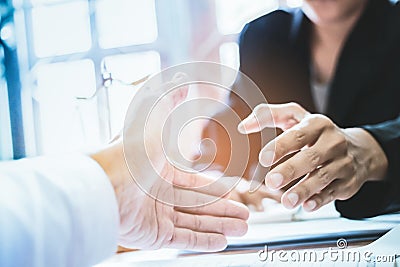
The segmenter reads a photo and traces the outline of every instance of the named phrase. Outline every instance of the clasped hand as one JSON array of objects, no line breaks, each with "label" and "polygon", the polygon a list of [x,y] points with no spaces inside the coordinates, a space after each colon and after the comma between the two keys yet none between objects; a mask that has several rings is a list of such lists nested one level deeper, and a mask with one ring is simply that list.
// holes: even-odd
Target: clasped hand
[{"label": "clasped hand", "polygon": [[277,127],[283,130],[283,133],[267,144],[261,151],[259,155],[259,161],[264,167],[275,165],[265,178],[265,183],[270,189],[282,190],[281,203],[288,208],[294,208],[302,204],[306,211],[313,211],[334,200],[346,200],[353,196],[366,181],[383,179],[387,166],[386,156],[377,142],[368,132],[360,128],[354,128],[342,129],[335,125],[328,117],[317,114],[311,114],[295,103],[274,105],[262,104],[256,107],[252,113],[238,125],[238,130],[242,133],[250,134],[268,127]]},{"label": "clasped hand", "polygon": [[[169,113],[181,102],[186,98],[187,89],[178,89],[163,97],[159,102],[149,101],[149,99],[157,100],[157,91],[145,88],[144,94],[146,98],[141,98],[125,125],[126,129],[124,136],[118,138],[106,148],[90,156],[97,161],[107,174],[114,188],[116,199],[118,204],[120,220],[119,235],[119,245],[128,248],[153,249],[163,248],[173,248],[206,251],[223,250],[227,244],[226,236],[237,236],[244,235],[247,230],[246,221],[249,215],[248,209],[242,204],[230,200],[226,197],[229,189],[199,173],[192,173],[183,171],[173,166],[166,158],[163,153],[163,145],[160,141],[162,136],[163,127]],[[148,124],[144,123],[147,113],[142,112],[149,103],[157,103],[153,113],[148,116]],[[171,89],[175,84],[171,83]]]}]

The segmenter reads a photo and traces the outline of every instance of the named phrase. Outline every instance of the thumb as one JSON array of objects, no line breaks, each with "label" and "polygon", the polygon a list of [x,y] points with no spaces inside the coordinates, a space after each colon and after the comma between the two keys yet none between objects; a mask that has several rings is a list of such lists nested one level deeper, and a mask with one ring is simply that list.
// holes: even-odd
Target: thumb
[{"label": "thumb", "polygon": [[248,134],[258,132],[266,128],[279,128],[283,130],[287,130],[300,122],[303,118],[309,114],[303,107],[296,103],[286,103],[284,104],[261,104],[257,106],[250,115],[241,122],[238,126],[238,131],[243,134]]}]

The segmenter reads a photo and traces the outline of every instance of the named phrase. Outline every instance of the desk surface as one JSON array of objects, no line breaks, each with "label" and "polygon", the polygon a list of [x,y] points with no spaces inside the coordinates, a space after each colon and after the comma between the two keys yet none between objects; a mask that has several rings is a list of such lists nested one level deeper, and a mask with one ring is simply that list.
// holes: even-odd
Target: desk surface
[{"label": "desk surface", "polygon": [[[266,266],[266,263],[259,260],[259,251],[267,244],[269,252],[272,250],[277,251],[284,250],[288,251],[323,250],[329,248],[337,249],[337,240],[344,237],[347,243],[350,248],[363,246],[378,238],[391,229],[400,224],[400,214],[380,216],[372,219],[357,221],[340,218],[322,219],[297,222],[272,223],[258,224],[250,224],[248,234],[241,238],[230,238],[227,250],[216,253],[193,253],[185,251],[167,249],[163,249],[155,251],[140,251],[120,253],[95,267],[126,266],[219,266]],[[274,264],[268,263],[268,266],[288,266],[281,262],[275,262]],[[320,266],[320,263],[312,264],[308,263],[303,266]],[[327,266],[343,266],[343,263],[338,265],[332,264]],[[399,243],[396,248],[400,254]],[[353,265],[348,266],[365,266],[363,265]],[[382,266],[394,266],[393,264]],[[367,266],[376,266],[374,265],[364,265]],[[400,235],[396,238],[400,239]]]}]

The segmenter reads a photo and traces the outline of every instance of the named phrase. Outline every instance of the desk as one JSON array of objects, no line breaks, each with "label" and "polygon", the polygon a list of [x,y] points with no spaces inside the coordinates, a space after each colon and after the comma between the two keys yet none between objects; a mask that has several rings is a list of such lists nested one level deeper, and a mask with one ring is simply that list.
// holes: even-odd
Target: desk
[{"label": "desk", "polygon": [[[381,236],[389,230],[400,224],[400,214],[378,216],[376,218],[359,221],[348,220],[343,218],[336,218],[294,222],[259,224],[251,224],[247,235],[241,238],[229,238],[229,246],[225,251],[216,253],[192,253],[185,251],[166,249],[154,251],[138,251],[118,254],[95,267],[128,266],[204,266],[208,267],[215,266],[287,266],[286,262],[262,262],[259,258],[259,250],[264,248],[264,245],[268,245],[268,251],[293,251],[306,252],[311,250],[323,253],[327,248],[338,249],[336,243],[339,238],[346,238],[349,248],[364,246]],[[336,265],[332,262],[312,262],[302,263],[297,263],[293,266],[330,266],[343,266],[342,262]],[[351,263],[347,266],[376,266]],[[397,244],[395,250],[400,252],[400,244]],[[393,263],[382,266],[394,266]]]}]

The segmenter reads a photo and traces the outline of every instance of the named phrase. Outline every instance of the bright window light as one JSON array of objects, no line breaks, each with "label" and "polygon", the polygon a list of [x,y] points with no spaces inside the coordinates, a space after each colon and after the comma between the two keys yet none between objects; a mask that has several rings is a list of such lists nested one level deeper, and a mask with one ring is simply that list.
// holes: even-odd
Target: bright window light
[{"label": "bright window light", "polygon": [[95,88],[94,63],[90,60],[82,60],[62,63],[49,64],[38,66],[36,70],[38,88],[36,98],[40,106],[40,116],[41,136],[43,153],[56,153],[62,151],[75,151],[95,146],[100,144],[99,119],[97,105],[97,101],[77,102],[76,96],[88,96],[94,93]]},{"label": "bright window light", "polygon": [[216,0],[215,3],[216,3],[217,21],[219,31],[223,34],[235,34],[240,32],[245,24],[253,19],[269,12],[279,7],[278,0],[250,0],[252,1],[244,0]]},{"label": "bright window light", "polygon": [[[104,60],[108,69],[114,78],[127,82],[132,82],[142,78],[150,74],[154,74],[160,71],[161,68],[160,57],[159,53],[154,51],[147,51],[149,52],[136,53],[112,56],[106,57]],[[132,99],[137,89],[133,87],[120,85],[117,83],[111,87],[109,91],[109,101],[111,121],[111,129],[112,135],[116,134],[122,129],[125,117],[125,114]]]},{"label": "bright window light", "polygon": [[34,6],[37,5],[56,4],[60,3],[64,3],[68,1],[70,2],[77,1],[83,1],[81,0],[30,0],[30,1]]},{"label": "bright window light", "polygon": [[239,47],[237,43],[235,42],[229,42],[221,45],[219,50],[220,54],[220,61],[221,63],[230,67],[234,69],[239,69]]},{"label": "bright window light", "polygon": [[41,6],[32,9],[32,17],[33,41],[35,52],[38,57],[46,57],[87,51],[91,46],[90,24],[89,20],[88,1],[75,1],[69,3],[47,6]]},{"label": "bright window light", "polygon": [[7,85],[4,79],[0,79],[0,160],[11,160],[13,157],[12,143],[12,139],[10,119],[10,114],[8,102],[8,98]]},{"label": "bright window light", "polygon": [[102,48],[111,48],[150,43],[154,42],[158,36],[155,4],[154,0],[98,0],[96,3],[96,14],[99,33],[99,43]]},{"label": "bright window light", "polygon": [[294,8],[301,7],[303,3],[303,0],[286,0],[287,6],[291,8]]}]

